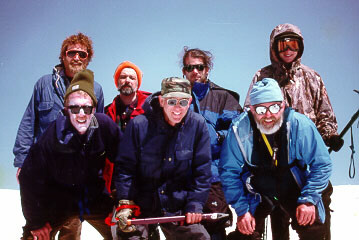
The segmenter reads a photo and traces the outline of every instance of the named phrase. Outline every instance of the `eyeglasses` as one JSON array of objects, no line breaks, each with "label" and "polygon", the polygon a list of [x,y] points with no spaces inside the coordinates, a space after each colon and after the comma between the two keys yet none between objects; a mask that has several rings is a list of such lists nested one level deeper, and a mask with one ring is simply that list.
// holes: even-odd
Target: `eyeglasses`
[{"label": "eyeglasses", "polygon": [[179,102],[179,104],[181,107],[185,107],[188,106],[189,102],[189,100],[187,99],[179,99],[181,100],[173,99],[167,99],[167,105],[172,106],[176,106]]},{"label": "eyeglasses", "polygon": [[278,41],[278,51],[279,53],[284,52],[289,48],[290,50],[298,52],[297,51],[299,50],[299,46],[298,39],[292,38],[284,38],[279,40]]},{"label": "eyeglasses", "polygon": [[72,114],[78,114],[80,111],[80,109],[83,109],[83,111],[86,115],[90,115],[91,114],[94,107],[92,106],[85,105],[83,106],[75,105],[71,105],[66,108],[69,108]]},{"label": "eyeglasses", "polygon": [[76,50],[67,50],[66,52],[66,56],[72,58],[73,58],[77,55],[78,55],[80,59],[86,59],[88,57],[88,53],[86,51]]},{"label": "eyeglasses", "polygon": [[280,104],[276,103],[275,104],[268,106],[270,107],[260,106],[255,106],[255,110],[258,115],[264,115],[267,111],[268,110],[273,114],[275,114],[279,112],[281,108]]},{"label": "eyeglasses", "polygon": [[196,69],[199,71],[203,71],[205,67],[203,64],[199,64],[195,65],[186,65],[184,66],[184,70],[188,72],[192,72],[195,68]]}]

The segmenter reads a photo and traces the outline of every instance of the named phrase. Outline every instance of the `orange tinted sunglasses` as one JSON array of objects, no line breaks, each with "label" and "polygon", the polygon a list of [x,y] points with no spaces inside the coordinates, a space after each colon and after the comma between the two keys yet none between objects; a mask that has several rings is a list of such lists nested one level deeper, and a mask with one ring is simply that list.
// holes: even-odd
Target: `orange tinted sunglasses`
[{"label": "orange tinted sunglasses", "polygon": [[278,52],[285,52],[288,48],[293,51],[297,51],[296,52],[299,50],[299,46],[298,39],[292,38],[285,38],[278,40]]}]

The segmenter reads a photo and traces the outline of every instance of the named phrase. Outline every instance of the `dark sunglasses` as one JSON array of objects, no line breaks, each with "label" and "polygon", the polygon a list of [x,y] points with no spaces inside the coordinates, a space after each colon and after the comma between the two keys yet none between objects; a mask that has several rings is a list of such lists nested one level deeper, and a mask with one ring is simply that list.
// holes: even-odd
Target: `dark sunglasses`
[{"label": "dark sunglasses", "polygon": [[90,115],[91,114],[94,107],[92,106],[84,105],[86,106],[73,105],[71,105],[66,108],[69,108],[72,114],[78,114],[80,111],[80,109],[84,109],[83,110],[86,115]]},{"label": "dark sunglasses", "polygon": [[66,52],[66,56],[72,58],[73,58],[77,55],[78,55],[80,59],[86,59],[88,57],[88,53],[86,51],[76,50],[67,50]]},{"label": "dark sunglasses", "polygon": [[284,52],[289,48],[290,50],[295,51],[299,51],[299,46],[298,39],[292,38],[285,38],[278,40],[278,51],[279,53]]},{"label": "dark sunglasses", "polygon": [[203,71],[205,67],[203,64],[199,64],[195,65],[186,65],[184,66],[184,70],[188,72],[192,72],[195,68],[196,69],[199,71]]},{"label": "dark sunglasses", "polygon": [[185,107],[188,106],[189,102],[189,100],[187,99],[181,99],[179,100],[175,99],[167,99],[167,104],[170,106],[176,106],[179,102],[179,104],[181,107]]},{"label": "dark sunglasses", "polygon": [[280,104],[276,103],[275,104],[268,106],[270,107],[260,106],[255,106],[255,110],[258,115],[264,115],[267,111],[268,110],[273,114],[275,114],[279,112],[281,108]]}]

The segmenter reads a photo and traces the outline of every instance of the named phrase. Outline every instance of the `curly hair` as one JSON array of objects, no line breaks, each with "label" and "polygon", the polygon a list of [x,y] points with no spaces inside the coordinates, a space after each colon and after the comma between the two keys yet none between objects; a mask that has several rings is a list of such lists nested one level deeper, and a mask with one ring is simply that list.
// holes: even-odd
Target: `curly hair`
[{"label": "curly hair", "polygon": [[203,59],[204,65],[210,69],[214,68],[213,67],[213,64],[212,59],[213,61],[213,56],[211,52],[209,51],[200,50],[199,48],[195,48],[189,49],[188,46],[184,46],[183,51],[182,64],[182,68],[186,65],[185,62],[186,58],[189,56],[195,58],[199,58]]},{"label": "curly hair", "polygon": [[89,63],[90,62],[93,56],[94,51],[93,50],[92,44],[92,40],[87,36],[80,32],[78,34],[69,36],[63,41],[59,58],[61,62],[61,64],[63,64],[63,60],[62,60],[66,53],[67,49],[69,45],[80,44],[86,47],[87,48],[88,58],[87,58]]}]

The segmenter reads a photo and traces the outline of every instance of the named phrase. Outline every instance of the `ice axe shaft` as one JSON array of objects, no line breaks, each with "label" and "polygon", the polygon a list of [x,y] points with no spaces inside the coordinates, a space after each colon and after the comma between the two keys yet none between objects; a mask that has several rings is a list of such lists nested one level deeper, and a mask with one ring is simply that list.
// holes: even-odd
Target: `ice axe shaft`
[{"label": "ice axe shaft", "polygon": [[[149,218],[135,219],[127,220],[127,225],[131,225],[133,224],[137,225],[150,224],[165,223],[174,222],[185,221],[186,217],[187,216],[171,216],[169,217],[165,217]],[[229,216],[229,214],[217,213],[210,213],[208,214],[202,214],[202,220],[213,221]]]}]

